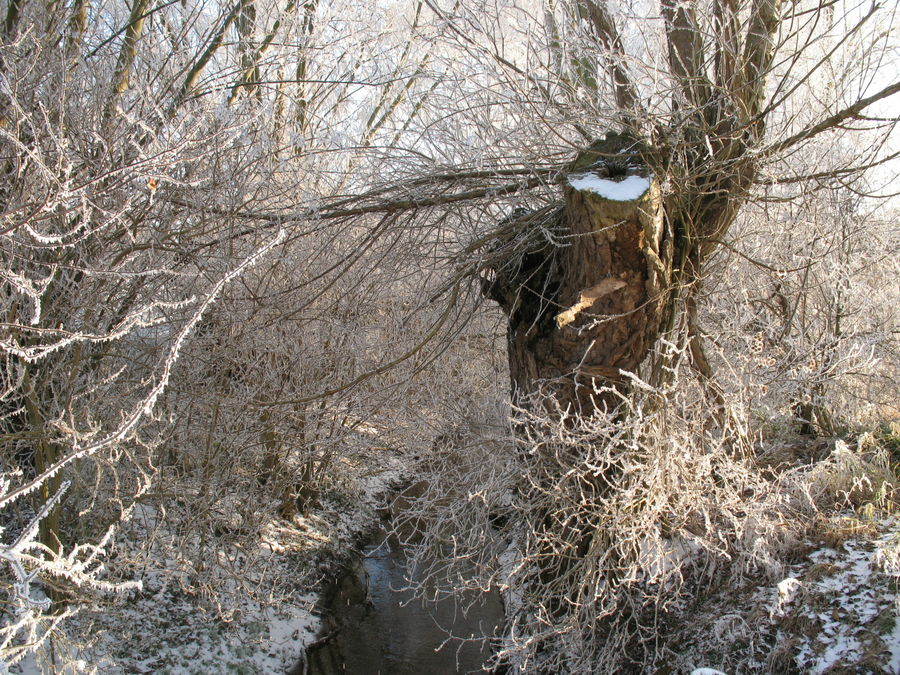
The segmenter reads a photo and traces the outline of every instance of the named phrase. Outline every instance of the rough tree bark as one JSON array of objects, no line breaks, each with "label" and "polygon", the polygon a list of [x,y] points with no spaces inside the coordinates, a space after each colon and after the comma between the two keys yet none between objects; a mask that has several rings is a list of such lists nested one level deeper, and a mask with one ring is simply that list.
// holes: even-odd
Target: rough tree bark
[{"label": "rough tree bark", "polygon": [[640,145],[626,136],[612,133],[580,154],[571,166],[565,186],[564,207],[552,212],[519,214],[517,219],[530,231],[529,244],[512,259],[494,267],[484,291],[497,302],[508,316],[508,354],[514,399],[521,400],[533,393],[550,394],[566,410],[586,414],[598,406],[614,407],[617,395],[611,391],[601,392],[601,387],[624,393],[627,387],[620,370],[634,371],[649,352],[665,321],[672,272],[672,234],[665,229],[659,187],[643,160]]}]

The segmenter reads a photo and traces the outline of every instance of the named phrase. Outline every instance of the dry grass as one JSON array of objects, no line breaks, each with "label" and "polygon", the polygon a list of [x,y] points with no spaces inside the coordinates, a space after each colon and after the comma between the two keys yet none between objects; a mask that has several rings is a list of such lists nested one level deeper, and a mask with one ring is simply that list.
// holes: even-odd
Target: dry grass
[{"label": "dry grass", "polygon": [[[521,410],[514,422],[515,434],[471,428],[430,457],[415,497],[405,506],[415,534],[408,539],[417,567],[432,572],[428,583],[443,582],[445,588],[499,585],[506,593],[509,623],[499,658],[528,672],[648,672],[674,661],[701,666],[703,655],[731,665],[729,672],[790,672],[798,644],[816,636],[821,628],[814,618],[795,612],[776,622],[767,609],[773,586],[815,548],[878,539],[884,517],[896,511],[897,478],[885,443],[873,437],[817,443],[801,462],[783,459],[773,464],[770,443],[750,434],[751,424],[733,409],[712,427],[699,398],[687,387],[658,390],[636,381],[636,393],[616,413],[583,418],[533,413],[537,406]],[[840,572],[837,562],[807,563],[803,584],[813,584]],[[900,548],[882,548],[879,554],[886,568],[900,565]],[[816,603],[816,594],[801,595],[800,603]]]}]

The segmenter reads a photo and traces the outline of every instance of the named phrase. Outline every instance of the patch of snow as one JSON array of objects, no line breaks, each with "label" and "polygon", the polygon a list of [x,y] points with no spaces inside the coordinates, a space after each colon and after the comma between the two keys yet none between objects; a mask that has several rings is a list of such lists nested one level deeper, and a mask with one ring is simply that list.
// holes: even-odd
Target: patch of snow
[{"label": "patch of snow", "polygon": [[[329,574],[333,559],[353,549],[361,533],[371,526],[383,493],[408,473],[405,457],[398,452],[377,450],[365,443],[347,472],[353,503],[339,504],[323,498],[322,510],[304,517],[298,515],[290,521],[273,517],[260,531],[256,551],[248,541],[246,554],[257,560],[249,572],[235,567],[240,576],[228,575],[233,565],[240,565],[245,553],[210,561],[210,569],[222,564],[223,574],[212,579],[229,604],[223,606],[231,612],[229,621],[216,618],[214,606],[203,603],[203,597],[186,591],[192,583],[183,561],[174,559],[172,551],[160,544],[147,548],[150,565],[135,565],[134,574],[143,581],[143,590],[83,609],[70,623],[73,636],[90,635],[89,643],[75,646],[85,667],[76,671],[115,675],[126,672],[188,675],[223,672],[248,673],[280,673],[298,664],[307,646],[315,640],[322,625],[314,607],[318,598],[310,587],[318,576]],[[135,552],[140,542],[151,540],[166,542],[174,536],[160,509],[149,504],[137,504],[115,548],[122,560],[141,560]],[[41,670],[21,670],[17,672],[37,675]]]},{"label": "patch of snow", "polygon": [[519,572],[522,564],[522,558],[519,535],[513,537],[506,548],[499,556],[499,562],[501,578],[500,590],[503,596],[505,609],[508,617],[514,616],[523,607],[523,593],[520,587],[509,583],[510,579]]},{"label": "patch of snow", "polygon": [[834,561],[840,558],[840,554],[835,549],[826,547],[818,550],[810,554],[809,558],[812,562],[817,563]]},{"label": "patch of snow", "polygon": [[582,174],[571,174],[568,179],[569,185],[577,190],[591,192],[611,201],[632,201],[638,199],[646,193],[650,185],[650,179],[642,176],[630,175],[619,181],[601,178],[592,172]]},{"label": "patch of snow", "polygon": [[[900,572],[900,518],[871,521],[879,533],[873,537],[871,533],[810,552],[805,559],[792,565],[773,583],[740,589],[726,585],[693,613],[671,643],[680,651],[673,659],[673,672],[697,674],[706,672],[697,666],[716,664],[726,672],[754,673],[795,671],[805,673],[851,672],[900,674],[900,597],[897,592]],[[820,539],[808,543],[821,545]]]},{"label": "patch of snow", "polygon": [[171,587],[137,597],[117,607],[108,606],[83,613],[83,620],[90,620],[90,629],[97,639],[85,655],[98,673],[111,675],[125,672],[144,673],[198,674],[216,672],[284,672],[298,662],[306,645],[313,641],[320,627],[319,618],[312,612],[317,597],[311,593],[299,594],[272,607],[250,598],[242,598],[234,620],[229,623],[217,620],[195,603],[184,598],[179,590]]},{"label": "patch of snow", "polygon": [[[812,553],[809,558],[816,563],[823,563],[834,569],[826,577],[804,584],[815,601],[816,611],[807,610],[803,613],[821,627],[817,639],[804,638],[798,648],[795,658],[796,665],[808,673],[825,673],[834,668],[854,664],[866,653],[870,653],[880,645],[884,653],[890,653],[890,661],[885,672],[900,673],[900,630],[896,621],[890,634],[881,634],[873,622],[890,609],[894,594],[884,592],[883,586],[890,579],[889,575],[881,575],[872,541],[849,540],[842,544],[843,551],[824,549]],[[886,542],[892,534],[877,543]]]},{"label": "patch of snow", "polygon": [[895,619],[892,633],[886,637],[888,647],[890,654],[890,660],[888,666],[888,672],[895,673],[900,673],[900,618],[895,613]]},{"label": "patch of snow", "polygon": [[705,667],[701,667],[693,670],[690,675],[727,675],[719,670],[713,668]]},{"label": "patch of snow", "polygon": [[878,541],[876,545],[875,562],[883,573],[895,577],[900,577],[900,534],[895,532],[884,537]]},{"label": "patch of snow", "polygon": [[837,661],[842,659],[847,663],[852,663],[859,657],[860,647],[859,641],[854,637],[845,635],[841,635],[828,646],[824,652],[813,664],[809,672],[815,675],[819,675],[829,670]]},{"label": "patch of snow", "polygon": [[14,666],[11,672],[21,675],[42,675],[42,671],[36,660],[34,653],[28,653],[21,661]]},{"label": "patch of snow", "polygon": [[639,564],[646,578],[650,583],[654,583],[667,576],[670,572],[687,567],[697,555],[700,549],[696,544],[684,538],[672,538],[662,537],[657,531],[640,539]]},{"label": "patch of snow", "polygon": [[770,612],[770,618],[781,617],[785,616],[785,609],[793,600],[802,584],[796,577],[788,577],[777,584],[777,595],[775,603]]}]

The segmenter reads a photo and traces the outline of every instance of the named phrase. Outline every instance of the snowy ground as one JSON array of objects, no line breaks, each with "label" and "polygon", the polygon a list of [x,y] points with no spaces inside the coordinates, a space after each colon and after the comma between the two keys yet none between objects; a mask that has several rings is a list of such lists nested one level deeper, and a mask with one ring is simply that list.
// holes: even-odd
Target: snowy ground
[{"label": "snowy ground", "polygon": [[[702,603],[695,612],[696,622],[682,634],[684,641],[678,644],[677,672],[690,672],[692,667],[713,666],[730,675],[742,673],[877,674],[883,673],[900,674],[900,527],[898,517],[872,523],[848,518],[854,525],[836,539],[829,535],[830,541],[811,541],[803,559],[791,567],[780,583],[719,591]],[[828,528],[831,535],[840,529],[831,521]]]},{"label": "snowy ground", "polygon": [[[409,476],[410,458],[396,449],[372,446],[371,441],[349,455],[344,468],[347,490],[328,495],[319,510],[306,517],[272,520],[261,533],[255,554],[266,561],[259,576],[238,579],[252,594],[232,593],[241,599],[228,622],[220,620],[201,599],[184,591],[191,585],[179,583],[178,568],[162,556],[136,571],[144,590],[84,610],[73,622],[70,633],[81,637],[69,647],[64,640],[55,640],[57,662],[42,672],[159,673],[286,673],[301,660],[305,647],[316,638],[320,625],[316,612],[315,582],[334,574],[340,560],[356,549],[373,523],[384,497]],[[673,630],[676,638],[669,642],[672,674],[812,673],[818,675],[845,673],[900,673],[900,516],[870,520],[852,512],[824,518],[816,535],[802,547],[782,576],[768,581],[748,580],[741,586],[713,589],[704,597],[693,598]],[[129,542],[143,538],[155,522],[152,508],[140,507],[120,536],[125,556]],[[40,672],[32,660],[17,672]]]},{"label": "snowy ground", "polygon": [[[72,621],[67,632],[75,638],[70,645],[64,635],[54,641],[54,664],[45,664],[42,671],[31,658],[13,672],[31,673],[68,672],[191,674],[228,673],[285,673],[301,660],[305,647],[315,639],[320,626],[316,611],[315,583],[327,580],[344,556],[354,549],[372,524],[382,497],[402,479],[406,464],[401,452],[386,448],[368,448],[360,451],[346,468],[353,491],[335,504],[325,499],[322,508],[307,517],[297,516],[291,521],[273,521],[265,528],[255,555],[265,558],[262,574],[238,581],[258,599],[245,596],[231,609],[229,622],[218,619],[207,603],[185,591],[169,560],[152,560],[138,572],[144,589],[121,598],[105,598],[102,605],[85,608]],[[153,520],[152,509],[138,509],[130,525],[120,533],[122,550],[128,549],[128,537],[139,538]]]},{"label": "snowy ground", "polygon": [[835,547],[816,550],[808,558],[810,564],[795,569],[799,577],[787,577],[794,597],[786,604],[779,626],[779,640],[794,642],[795,664],[804,671],[816,675],[839,672],[900,673],[900,628],[897,584],[900,579],[900,522],[895,521],[883,527],[885,531],[875,540],[850,539]]}]

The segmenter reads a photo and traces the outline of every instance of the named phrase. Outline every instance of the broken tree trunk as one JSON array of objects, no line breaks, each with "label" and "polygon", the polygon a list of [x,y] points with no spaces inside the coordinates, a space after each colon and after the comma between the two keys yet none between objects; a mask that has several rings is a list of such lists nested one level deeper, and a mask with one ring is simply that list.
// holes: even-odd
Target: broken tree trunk
[{"label": "broken tree trunk", "polygon": [[549,394],[565,409],[586,415],[598,407],[612,408],[628,386],[620,371],[635,371],[652,347],[663,325],[672,273],[672,237],[665,229],[659,185],[641,160],[640,146],[625,136],[610,134],[579,155],[565,178],[564,205],[549,215],[543,212],[514,216],[528,231],[527,246],[520,246],[512,258],[492,267],[492,280],[485,284],[485,292],[499,303],[508,316],[508,354],[514,401],[523,401],[533,394]]}]

